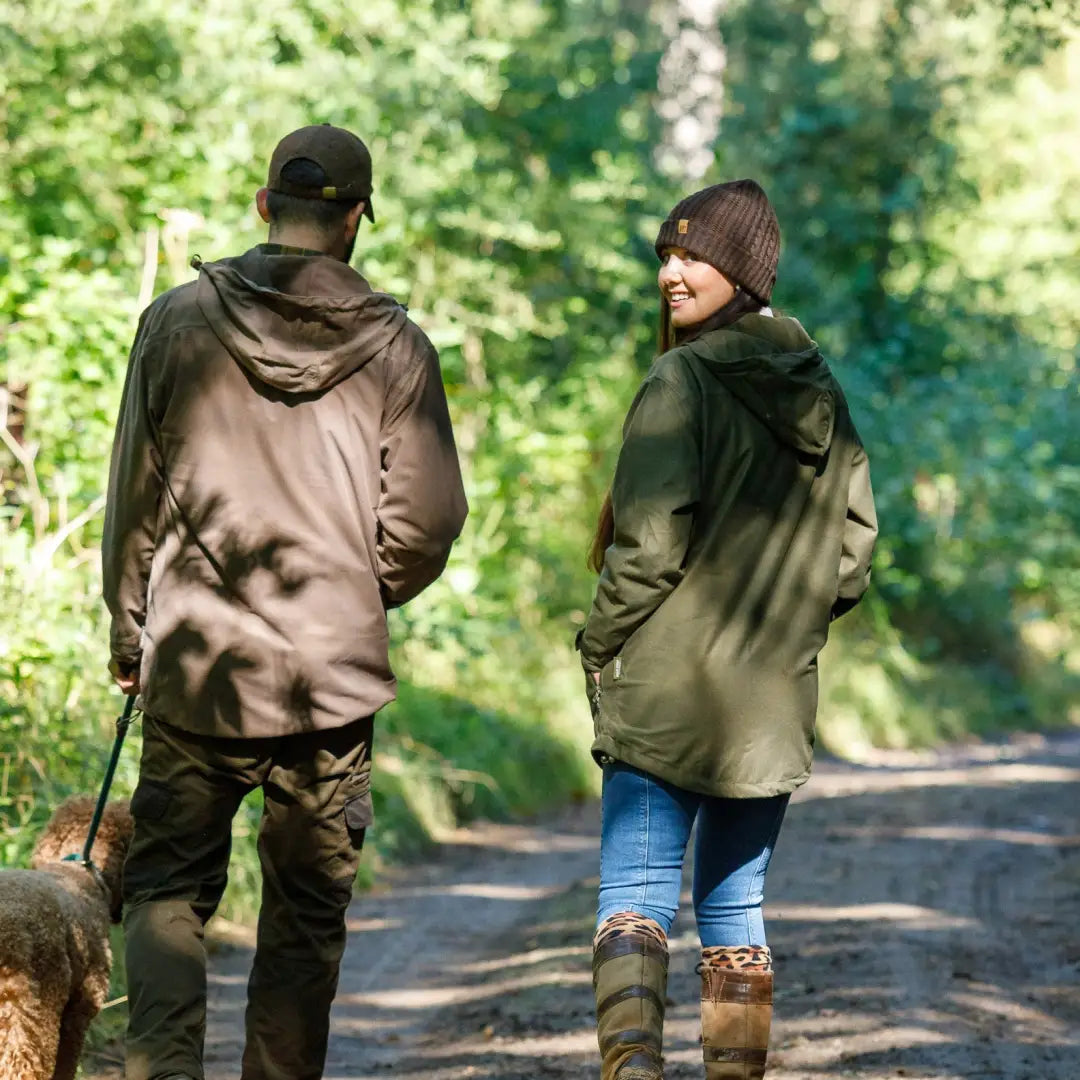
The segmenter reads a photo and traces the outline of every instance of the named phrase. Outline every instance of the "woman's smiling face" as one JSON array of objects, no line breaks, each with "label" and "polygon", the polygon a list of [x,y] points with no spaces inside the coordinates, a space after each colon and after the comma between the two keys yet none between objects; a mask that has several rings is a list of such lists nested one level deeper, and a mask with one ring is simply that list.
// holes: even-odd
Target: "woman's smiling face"
[{"label": "woman's smiling face", "polygon": [[667,247],[663,252],[661,267],[658,274],[658,284],[664,299],[669,304],[672,326],[677,327],[691,326],[703,321],[731,301],[736,292],[735,286],[719,271],[709,263],[697,258],[685,248]]}]

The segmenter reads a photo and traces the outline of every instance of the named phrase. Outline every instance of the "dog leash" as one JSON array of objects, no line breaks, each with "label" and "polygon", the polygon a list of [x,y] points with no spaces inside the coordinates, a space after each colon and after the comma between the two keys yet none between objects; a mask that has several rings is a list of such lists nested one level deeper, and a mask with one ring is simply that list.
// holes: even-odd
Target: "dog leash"
[{"label": "dog leash", "polygon": [[116,733],[109,762],[107,766],[102,786],[89,828],[85,845],[81,854],[73,854],[65,857],[63,861],[80,861],[83,865],[93,868],[91,853],[102,818],[127,731],[134,722],[135,695],[128,695],[122,715],[116,719]]}]

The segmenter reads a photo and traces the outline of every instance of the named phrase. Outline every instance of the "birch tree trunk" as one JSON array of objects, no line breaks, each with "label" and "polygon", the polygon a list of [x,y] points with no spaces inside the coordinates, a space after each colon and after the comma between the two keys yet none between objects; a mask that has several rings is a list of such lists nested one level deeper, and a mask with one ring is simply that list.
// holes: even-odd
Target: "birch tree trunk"
[{"label": "birch tree trunk", "polygon": [[656,152],[656,164],[660,170],[689,186],[699,184],[714,159],[714,147],[723,114],[724,74],[726,66],[726,50],[718,25],[719,17],[728,0],[668,0],[660,6],[659,23],[668,43],[659,66],[657,113],[665,123],[664,137]]}]

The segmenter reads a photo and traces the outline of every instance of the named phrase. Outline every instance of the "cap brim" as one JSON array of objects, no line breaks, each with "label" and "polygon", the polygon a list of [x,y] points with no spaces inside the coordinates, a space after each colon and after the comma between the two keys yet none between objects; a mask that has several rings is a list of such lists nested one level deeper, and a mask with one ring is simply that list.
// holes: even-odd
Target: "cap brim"
[{"label": "cap brim", "polygon": [[375,218],[371,196],[369,195],[365,200],[365,207],[363,213],[371,223],[375,224]]}]

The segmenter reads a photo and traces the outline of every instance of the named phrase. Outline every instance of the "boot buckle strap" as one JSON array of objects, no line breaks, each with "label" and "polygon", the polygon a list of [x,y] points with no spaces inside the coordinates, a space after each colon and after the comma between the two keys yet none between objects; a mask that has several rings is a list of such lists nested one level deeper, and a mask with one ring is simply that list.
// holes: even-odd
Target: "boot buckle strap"
[{"label": "boot buckle strap", "polygon": [[703,1045],[703,1059],[707,1062],[756,1065],[762,1067],[766,1064],[767,1054],[767,1049],[716,1047]]},{"label": "boot buckle strap", "polygon": [[661,1049],[656,1035],[641,1029],[630,1029],[610,1034],[600,1042],[600,1052],[602,1057],[606,1058],[613,1049],[622,1045],[638,1045],[659,1056]]},{"label": "boot buckle strap", "polygon": [[632,985],[623,988],[609,995],[597,1007],[597,1020],[599,1021],[616,1005],[626,1000],[639,999],[650,1001],[662,1016],[664,1010],[664,1003],[656,992],[648,986],[642,985]]},{"label": "boot buckle strap", "polygon": [[771,972],[748,977],[744,972],[714,971],[703,972],[703,997],[706,1001],[743,1004],[771,1004],[773,1000],[773,980]]},{"label": "boot buckle strap", "polygon": [[606,962],[619,957],[636,954],[659,961],[666,966],[668,961],[668,949],[649,938],[629,934],[606,942],[596,948],[593,961],[593,978],[595,984],[600,967]]}]

